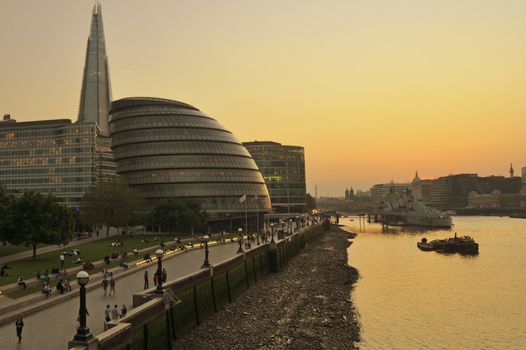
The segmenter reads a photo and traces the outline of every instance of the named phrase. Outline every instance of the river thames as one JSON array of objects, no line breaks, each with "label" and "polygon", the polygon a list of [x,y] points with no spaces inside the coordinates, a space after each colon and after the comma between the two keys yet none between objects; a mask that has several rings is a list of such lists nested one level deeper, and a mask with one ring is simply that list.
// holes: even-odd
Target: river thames
[{"label": "river thames", "polygon": [[[362,340],[358,345],[363,349],[526,349],[526,220],[503,217],[454,216],[452,230],[412,230],[394,227],[384,234],[379,224],[360,224],[357,217],[341,218],[340,223],[347,229],[359,233],[349,251],[349,264],[359,271],[360,277],[351,295],[360,318]],[[415,244],[424,236],[429,240],[453,236],[456,231],[459,236],[470,235],[479,243],[479,255],[467,256],[420,251]]]}]

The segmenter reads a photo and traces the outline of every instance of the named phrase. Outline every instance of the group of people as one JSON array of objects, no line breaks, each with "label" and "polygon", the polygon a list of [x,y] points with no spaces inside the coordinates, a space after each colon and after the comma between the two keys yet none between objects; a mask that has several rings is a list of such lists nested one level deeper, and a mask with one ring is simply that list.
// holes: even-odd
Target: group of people
[{"label": "group of people", "polygon": [[0,276],[8,276],[8,272],[7,270],[11,268],[6,264],[4,264],[0,266]]},{"label": "group of people", "polygon": [[111,242],[110,246],[113,247],[119,247],[123,245],[124,243],[118,239],[117,240],[116,242]]},{"label": "group of people", "polygon": [[[116,283],[112,273],[108,271],[103,269],[103,274],[102,287],[104,292],[104,296],[108,296],[107,295],[111,296],[115,296],[115,287]],[[109,294],[108,291],[108,286],[109,288]]]},{"label": "group of people", "polygon": [[113,309],[111,309],[109,303],[104,311],[105,318],[104,321],[104,330],[108,330],[108,322],[115,320],[119,318],[125,317],[127,313],[127,308],[125,304],[124,303],[119,311],[118,306],[119,305],[115,304]]},{"label": "group of people", "polygon": [[[149,283],[149,274],[147,270],[145,270],[144,273],[144,288],[145,290],[150,288]],[[161,277],[162,283],[165,283],[167,279],[167,273],[166,268],[163,268],[161,273]],[[153,275],[153,282],[155,286],[159,283],[158,282],[157,270],[156,270]]]}]

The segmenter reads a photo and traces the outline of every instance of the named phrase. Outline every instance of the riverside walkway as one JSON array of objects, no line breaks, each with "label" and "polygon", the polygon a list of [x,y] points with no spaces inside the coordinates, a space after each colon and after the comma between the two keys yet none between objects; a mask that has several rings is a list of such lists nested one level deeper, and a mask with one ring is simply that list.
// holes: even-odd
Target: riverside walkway
[{"label": "riverside walkway", "polygon": [[[68,341],[72,339],[76,332],[79,303],[78,290],[74,290],[76,297],[48,307],[24,318],[24,326],[21,344],[17,344],[17,340],[14,322],[0,326],[1,349],[40,349],[45,350],[66,349]],[[97,288],[87,293],[88,325],[92,334],[95,335],[103,331],[104,317],[104,309],[108,303],[112,308],[116,304],[121,308],[124,303],[131,311],[132,295],[143,290],[144,280],[143,276],[145,269],[149,272],[150,287],[153,287],[153,276],[157,266],[155,259],[152,263],[142,265],[123,277],[116,279],[116,296],[103,296],[103,288]],[[167,271],[168,281],[198,271],[204,259],[204,249],[195,249],[165,257],[162,262]],[[212,265],[236,255],[238,243],[229,243],[211,247],[209,258]],[[93,282],[89,283],[97,283],[100,287],[100,281]]]}]

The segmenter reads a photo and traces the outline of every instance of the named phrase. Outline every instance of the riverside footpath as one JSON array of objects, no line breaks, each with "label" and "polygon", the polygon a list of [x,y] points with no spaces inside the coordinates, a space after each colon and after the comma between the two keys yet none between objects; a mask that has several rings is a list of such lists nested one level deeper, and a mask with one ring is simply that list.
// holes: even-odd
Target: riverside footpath
[{"label": "riverside footpath", "polygon": [[311,242],[279,273],[270,275],[259,282],[256,288],[251,288],[238,298],[235,303],[226,305],[224,309],[208,318],[198,327],[188,332],[175,344],[176,348],[185,349],[357,349],[355,343],[360,340],[359,322],[350,297],[353,286],[358,278],[358,271],[347,265],[348,233],[333,225],[330,230]]}]

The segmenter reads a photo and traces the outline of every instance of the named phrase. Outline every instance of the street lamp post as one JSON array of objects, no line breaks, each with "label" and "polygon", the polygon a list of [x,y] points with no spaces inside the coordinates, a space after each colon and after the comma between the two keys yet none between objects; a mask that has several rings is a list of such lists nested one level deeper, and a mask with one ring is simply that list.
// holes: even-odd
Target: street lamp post
[{"label": "street lamp post", "polygon": [[79,327],[77,328],[77,332],[73,339],[73,343],[88,345],[89,341],[93,337],[87,325],[86,318],[87,320],[86,294],[86,286],[89,281],[89,274],[85,271],[79,271],[76,276],[77,281],[80,287],[80,297],[79,320]]},{"label": "street lamp post", "polygon": [[242,228],[238,228],[239,237],[238,239],[239,247],[237,252],[238,254],[243,253],[242,242],[242,234],[243,230]]},{"label": "street lamp post", "polygon": [[274,236],[274,223],[272,223],[270,224],[271,230],[271,243],[275,243]]},{"label": "street lamp post", "polygon": [[210,236],[206,235],[203,237],[205,254],[205,259],[203,263],[202,268],[206,268],[210,267],[209,258],[208,260],[209,254],[209,250],[208,245],[209,237]]},{"label": "street lamp post", "polygon": [[157,273],[156,271],[157,276],[156,281],[157,279],[157,287],[155,293],[159,294],[163,294],[162,279],[162,258],[165,252],[161,249],[157,249],[155,253],[158,261],[157,264]]}]

